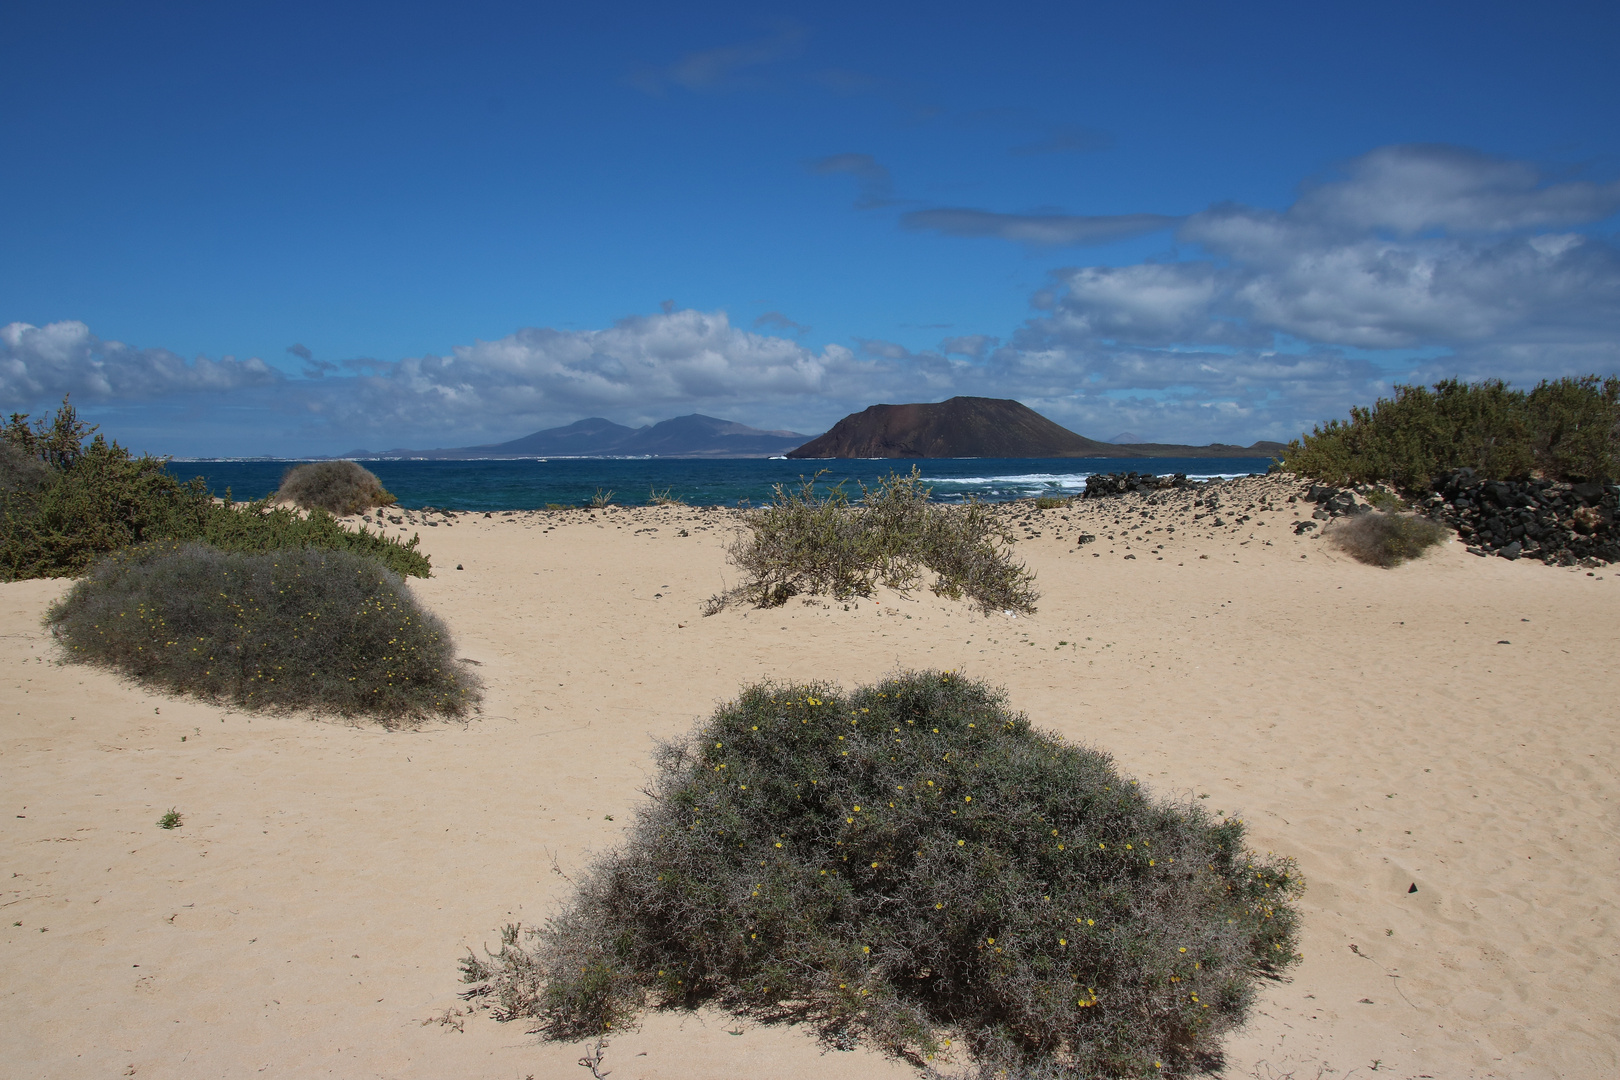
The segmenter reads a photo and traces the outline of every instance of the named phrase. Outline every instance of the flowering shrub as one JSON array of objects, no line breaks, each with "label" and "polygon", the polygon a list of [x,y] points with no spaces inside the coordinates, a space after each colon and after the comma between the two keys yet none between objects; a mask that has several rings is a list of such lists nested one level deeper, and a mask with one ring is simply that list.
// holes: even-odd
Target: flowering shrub
[{"label": "flowering shrub", "polygon": [[500,951],[462,961],[471,996],[490,995],[500,1018],[532,1017],[551,1038],[595,1037],[632,1023],[645,1006],[691,1007],[708,1001],[758,1020],[808,1021],[830,1045],[847,1047],[864,1040],[920,1064],[961,1053],[985,1075],[1151,1076],[1198,1070],[1217,1060],[1221,1035],[1242,1021],[1259,980],[1296,962],[1294,899],[1303,887],[1292,861],[1248,852],[1242,822],[1151,799],[1099,752],[1067,744],[1006,709],[1000,692],[948,673],[922,671],[846,693],[828,685],[757,684],[720,709],[687,740],[660,748],[657,773],[624,847],[591,867],[571,902],[541,928],[508,927]]},{"label": "flowering shrub", "polygon": [[476,679],[458,669],[449,635],[440,620],[418,607],[400,578],[369,558],[349,552],[306,549],[231,554],[201,545],[169,542],[129,548],[100,560],[50,611],[46,620],[72,659],[107,666],[166,690],[217,699],[251,708],[302,709],[376,718],[389,725],[436,715],[461,716],[477,699]]}]

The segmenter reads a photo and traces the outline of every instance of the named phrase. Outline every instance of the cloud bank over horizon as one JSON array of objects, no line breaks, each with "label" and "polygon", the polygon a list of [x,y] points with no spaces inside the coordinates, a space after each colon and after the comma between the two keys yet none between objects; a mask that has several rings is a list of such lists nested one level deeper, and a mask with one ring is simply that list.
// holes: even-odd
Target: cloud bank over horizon
[{"label": "cloud bank over horizon", "polygon": [[1015,398],[1092,438],[1127,429],[1154,441],[1200,443],[1289,437],[1388,392],[1391,383],[1499,376],[1521,384],[1567,374],[1620,372],[1620,247],[1595,227],[1620,212],[1620,183],[1550,177],[1534,165],[1451,146],[1394,144],[1361,155],[1330,176],[1305,180],[1292,204],[1280,210],[1225,202],[1184,217],[1146,212],[1119,215],[1009,214],[967,207],[892,211],[887,170],[866,155],[834,155],[811,168],[852,174],[861,185],[863,212],[894,213],[901,228],[1050,250],[1161,230],[1174,238],[1173,255],[1121,265],[1074,265],[1052,269],[1019,326],[956,328],[933,348],[918,350],[874,337],[809,346],[808,329],[777,310],[740,329],[724,311],[664,310],[588,330],[534,328],[404,360],[327,360],[300,344],[289,348],[297,373],[255,358],[185,359],[168,350],[103,339],[81,321],[0,327],[0,398],[6,412],[48,409],[66,393],[119,440],[157,452],[200,455],[335,453],[351,449],[467,445],[509,438],[595,414],[634,424],[700,411],[757,426],[819,432],[846,413],[877,402],[939,400],[959,393]]}]

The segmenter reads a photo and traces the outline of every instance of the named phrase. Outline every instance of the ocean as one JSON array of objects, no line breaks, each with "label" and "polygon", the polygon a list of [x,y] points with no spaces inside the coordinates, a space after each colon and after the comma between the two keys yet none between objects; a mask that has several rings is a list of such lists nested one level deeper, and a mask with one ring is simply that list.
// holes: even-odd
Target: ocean
[{"label": "ocean", "polygon": [[[603,491],[619,505],[646,505],[655,493],[696,505],[758,504],[769,500],[776,484],[793,485],[822,471],[818,486],[842,483],[853,496],[892,472],[907,474],[916,465],[936,501],[1002,501],[1044,495],[1076,495],[1090,474],[1123,472],[1182,473],[1193,479],[1228,478],[1266,472],[1269,461],[1263,458],[867,459],[807,460],[763,459],[625,459],[555,458],[515,460],[370,460],[364,462],[405,507],[477,511],[539,509],[551,504],[579,506]],[[189,460],[169,462],[169,471],[182,480],[201,475],[215,494],[242,501],[260,498],[275,491],[285,470],[298,463],[284,460]]]}]

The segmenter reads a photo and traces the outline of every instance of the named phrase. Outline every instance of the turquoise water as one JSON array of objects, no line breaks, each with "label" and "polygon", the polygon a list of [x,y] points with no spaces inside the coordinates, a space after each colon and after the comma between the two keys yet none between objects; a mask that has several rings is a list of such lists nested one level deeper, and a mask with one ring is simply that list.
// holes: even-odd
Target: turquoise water
[{"label": "turquoise water", "polygon": [[[860,484],[873,485],[891,472],[908,473],[915,464],[939,501],[954,501],[969,497],[1000,501],[1045,494],[1071,495],[1083,489],[1086,476],[1099,472],[1185,473],[1191,478],[1232,477],[1266,472],[1267,458],[1119,458],[1065,459],[790,460],[586,459],[441,461],[376,460],[364,462],[405,507],[463,510],[538,509],[550,504],[581,505],[600,491],[613,493],[613,501],[622,505],[646,504],[654,490],[695,505],[734,505],[768,501],[776,483],[793,484],[824,469],[821,484],[844,482],[848,491],[858,495]],[[202,475],[214,493],[246,501],[273,493],[292,461],[191,460],[170,462],[170,471],[182,479]]]}]

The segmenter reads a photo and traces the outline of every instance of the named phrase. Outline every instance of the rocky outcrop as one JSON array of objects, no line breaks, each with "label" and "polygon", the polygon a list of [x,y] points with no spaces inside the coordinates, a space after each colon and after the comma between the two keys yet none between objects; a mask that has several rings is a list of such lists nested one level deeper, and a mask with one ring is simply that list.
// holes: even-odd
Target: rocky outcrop
[{"label": "rocky outcrop", "polygon": [[[1616,523],[1620,501],[1620,485],[1595,481],[1576,485],[1543,479],[1497,480],[1479,478],[1473,469],[1463,469],[1435,480],[1434,491],[1417,509],[1453,528],[1471,553],[1482,556],[1495,555],[1510,559],[1535,558],[1552,565],[1600,565],[1620,561],[1620,524]],[[1366,497],[1394,499],[1393,492],[1369,484],[1346,490],[1314,483],[1308,488],[1304,501],[1317,505],[1310,521],[1295,521],[1296,534],[1316,527],[1316,522],[1372,510]]]},{"label": "rocky outcrop", "polygon": [[1472,552],[1509,558],[1532,557],[1553,565],[1599,565],[1620,561],[1620,485],[1596,481],[1572,484],[1540,479],[1513,481],[1479,479],[1472,469],[1464,469],[1439,479],[1424,508],[1433,516],[1453,526]]},{"label": "rocky outcrop", "polygon": [[1088,439],[1060,426],[1017,401],[961,396],[938,403],[875,405],[844,418],[825,434],[788,453],[789,458],[1035,458],[1140,456],[1135,452]]},{"label": "rocky outcrop", "polygon": [[791,458],[1141,458],[1276,457],[1286,448],[1280,443],[1258,442],[1248,447],[1224,444],[1197,446],[1169,444],[1110,444],[1084,437],[1061,426],[1015,400],[961,396],[937,403],[875,405],[845,417],[824,435],[786,454]]},{"label": "rocky outcrop", "polygon": [[1088,477],[1082,494],[1083,498],[1107,497],[1133,493],[1158,491],[1195,486],[1184,474],[1160,475],[1127,472],[1125,473],[1095,474]]}]

